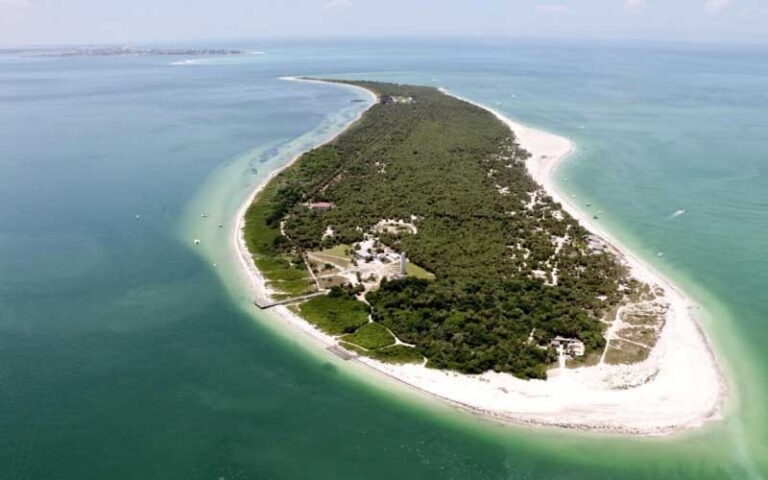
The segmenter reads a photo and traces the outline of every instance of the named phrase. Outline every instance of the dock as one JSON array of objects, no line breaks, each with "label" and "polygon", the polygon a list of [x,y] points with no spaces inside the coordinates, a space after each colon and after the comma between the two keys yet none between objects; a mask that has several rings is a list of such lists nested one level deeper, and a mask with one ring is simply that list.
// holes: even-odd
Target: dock
[{"label": "dock", "polygon": [[253,302],[256,306],[263,310],[265,310],[276,306],[293,304],[294,303],[298,303],[322,295],[326,295],[328,292],[324,290],[301,296],[286,299],[278,300],[274,300],[266,298],[256,298]]}]

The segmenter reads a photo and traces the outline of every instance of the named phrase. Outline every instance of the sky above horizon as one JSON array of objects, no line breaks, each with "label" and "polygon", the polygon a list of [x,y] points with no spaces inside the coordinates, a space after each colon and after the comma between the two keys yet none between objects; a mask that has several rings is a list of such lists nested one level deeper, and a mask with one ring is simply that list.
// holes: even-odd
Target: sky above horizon
[{"label": "sky above horizon", "polygon": [[768,0],[473,0],[280,0],[161,0],[134,0],[122,2],[91,0],[0,0],[0,45],[157,42],[275,38],[313,38],[419,36],[672,40],[677,41],[729,41],[768,42]]}]

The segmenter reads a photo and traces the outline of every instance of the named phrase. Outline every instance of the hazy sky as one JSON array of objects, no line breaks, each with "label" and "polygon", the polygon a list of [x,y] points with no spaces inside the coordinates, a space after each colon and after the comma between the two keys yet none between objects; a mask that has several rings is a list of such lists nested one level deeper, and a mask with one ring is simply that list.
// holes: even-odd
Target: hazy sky
[{"label": "hazy sky", "polygon": [[112,43],[276,37],[349,37],[372,36],[491,36],[564,38],[622,38],[637,39],[768,41],[768,0],[357,0],[0,0],[0,44]]}]

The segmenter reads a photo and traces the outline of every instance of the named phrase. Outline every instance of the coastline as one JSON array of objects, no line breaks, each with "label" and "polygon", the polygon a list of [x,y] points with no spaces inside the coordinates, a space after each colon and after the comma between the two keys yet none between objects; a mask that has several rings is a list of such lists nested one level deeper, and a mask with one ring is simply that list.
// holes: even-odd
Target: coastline
[{"label": "coastline", "polygon": [[[245,213],[256,197],[275,176],[295,163],[306,151],[297,154],[288,162],[265,177],[248,196],[236,213],[232,238],[234,250],[241,266],[251,282],[251,290],[258,296],[265,297],[270,294],[263,277],[254,264],[242,233],[245,221]],[[333,84],[363,92],[368,95],[371,102],[366,108],[357,115],[341,130],[327,140],[312,147],[314,149],[332,142],[360,119],[367,110],[376,103],[378,97],[367,89],[346,84]],[[331,83],[317,80],[292,77],[280,77],[280,80],[325,84],[330,86]],[[286,308],[279,307],[290,314]]]},{"label": "coastline", "polygon": [[[532,156],[526,163],[528,171],[547,193],[586,228],[602,237],[618,250],[636,278],[664,287],[671,308],[658,343],[647,360],[630,366],[599,366],[549,370],[549,380],[521,380],[506,374],[490,372],[480,375],[463,375],[453,372],[428,369],[421,365],[399,365],[385,364],[366,357],[356,357],[349,361],[355,361],[433,398],[438,398],[458,408],[511,424],[543,426],[634,435],[662,435],[690,429],[718,416],[726,393],[725,381],[717,365],[716,357],[694,316],[692,302],[670,282],[624,248],[579,210],[555,188],[552,176],[557,167],[575,148],[569,140],[519,124],[492,109],[454,95],[460,99],[491,112],[514,132],[518,141]],[[264,179],[238,210],[232,234],[234,249],[256,295],[269,295],[264,280],[254,265],[242,234],[245,213],[255,197],[274,176],[300,158],[300,154]],[[285,307],[279,306],[272,309],[278,317],[326,348],[337,345],[336,339],[320,331]],[[346,127],[325,143],[331,142],[362,116],[364,110]],[[634,388],[615,389],[615,386],[634,382],[642,383]],[[285,80],[327,83],[319,80],[289,78]],[[366,92],[374,100],[376,95],[364,88],[346,85]]]}]

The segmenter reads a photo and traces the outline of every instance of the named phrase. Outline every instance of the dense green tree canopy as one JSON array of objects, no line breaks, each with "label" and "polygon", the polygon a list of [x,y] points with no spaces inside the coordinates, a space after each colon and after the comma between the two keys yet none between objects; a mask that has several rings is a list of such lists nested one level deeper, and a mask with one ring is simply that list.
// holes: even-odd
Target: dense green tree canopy
[{"label": "dense green tree canopy", "polygon": [[[419,350],[430,366],[472,373],[496,370],[527,378],[542,378],[554,355],[547,342],[557,334],[581,339],[590,353],[604,347],[602,316],[624,298],[622,288],[634,285],[613,254],[593,252],[584,237],[589,233],[547,196],[526,172],[525,162],[530,155],[518,146],[513,133],[490,112],[432,88],[369,82],[351,82],[390,100],[371,107],[358,122],[329,144],[306,153],[295,165],[279,174],[258,201],[262,207],[259,215],[250,214],[248,229],[277,229],[282,224],[285,236],[276,234],[271,247],[276,255],[301,259],[301,252],[359,241],[382,219],[403,219],[416,225],[418,233],[380,234],[380,240],[436,275],[435,281],[404,279],[384,282],[378,290],[368,293],[373,319]],[[310,202],[333,202],[333,208],[325,210],[307,208]],[[322,235],[331,226],[334,236]]]}]

